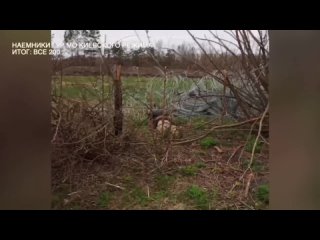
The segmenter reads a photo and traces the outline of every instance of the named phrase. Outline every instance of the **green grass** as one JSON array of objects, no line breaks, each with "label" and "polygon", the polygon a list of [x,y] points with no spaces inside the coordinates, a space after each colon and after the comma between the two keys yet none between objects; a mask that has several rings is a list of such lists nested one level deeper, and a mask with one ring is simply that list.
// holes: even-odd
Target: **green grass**
[{"label": "green grass", "polygon": [[175,179],[175,177],[167,175],[158,175],[157,177],[156,175],[155,182],[156,187],[158,190],[167,191],[168,191],[169,187],[174,183]]},{"label": "green grass", "polygon": [[165,198],[171,198],[172,196],[170,190],[170,186],[175,182],[175,177],[167,175],[157,175],[154,179],[154,184],[150,185],[149,191],[149,197],[147,192],[147,188],[141,187],[137,185],[132,177],[128,176],[124,177],[126,188],[123,198],[119,199],[119,204],[126,209],[139,208],[137,209],[146,208],[158,208],[161,202]]},{"label": "green grass", "polygon": [[[158,106],[163,106],[163,100],[164,77],[122,77],[123,103],[123,107],[129,111],[126,115],[132,119],[136,127],[143,127],[147,126],[147,123],[145,111],[145,105],[149,105],[151,102],[156,104]],[[96,76],[63,76],[63,82],[62,91],[60,94],[60,81],[59,77],[52,77],[55,78],[52,88],[54,93],[75,100],[79,100],[88,101],[93,103],[100,102],[102,98],[102,83]],[[196,82],[200,83],[198,79],[182,78],[172,77],[167,79],[166,86],[166,101],[168,105],[177,100],[179,94],[189,91]],[[110,78],[105,77],[104,84],[104,92],[103,99],[112,100],[112,82]],[[197,130],[204,130],[206,126],[205,121],[199,117],[197,120],[192,119],[191,122],[195,121],[195,126]],[[211,80],[200,81],[210,89],[217,88],[216,83]],[[177,122],[187,123],[190,120],[186,118],[180,118]]]},{"label": "green grass", "polygon": [[104,192],[100,195],[98,203],[99,207],[106,208],[108,208],[108,206],[112,198],[111,193],[107,192]]},{"label": "green grass", "polygon": [[[71,86],[64,86],[62,89],[62,96],[72,99],[85,99],[90,100],[95,99],[99,99],[101,94],[100,94],[97,90],[89,88],[85,88],[81,86],[75,86],[69,85]],[[57,95],[60,95],[60,89],[57,89]]]},{"label": "green grass", "polygon": [[193,165],[198,168],[198,169],[206,167],[205,163],[203,162],[198,162]]},{"label": "green grass", "polygon": [[[253,171],[257,173],[265,171],[266,167],[262,162],[258,161],[255,159],[254,158],[251,166],[252,171]],[[250,160],[248,159],[246,160],[242,163],[242,167],[245,169],[247,168],[250,162]]]},{"label": "green grass", "polygon": [[[78,83],[88,83],[96,81],[97,78],[93,76],[63,76],[63,82]],[[58,78],[56,80],[57,83],[59,83],[60,79],[59,75]]]},{"label": "green grass", "polygon": [[[256,137],[255,139],[255,137],[251,137],[245,147],[245,151],[250,152],[252,152],[254,145]],[[255,153],[260,153],[262,149],[263,145],[263,142],[262,142],[258,140],[255,150]]]},{"label": "green grass", "polygon": [[209,208],[210,201],[211,201],[209,193],[198,186],[196,185],[191,185],[185,192],[185,197],[198,209],[204,210]]},{"label": "green grass", "polygon": [[[141,101],[147,103],[151,96],[154,103],[161,105],[163,101],[163,96],[164,78],[158,77],[123,77],[122,80],[124,105],[131,104],[137,104],[141,105]],[[67,97],[79,99],[82,88],[87,88],[95,93],[87,93],[93,98],[97,98],[101,96],[101,81],[97,81],[98,78],[93,76],[64,76],[62,82],[66,84],[63,88],[63,95]],[[167,80],[166,88],[167,102],[171,102],[178,93],[184,92],[189,90],[196,80],[192,79],[184,78],[179,79],[179,78],[174,77]],[[112,91],[111,90],[110,80],[106,76],[104,83],[104,87],[105,95]],[[59,94],[60,84],[59,76],[54,82],[54,86],[57,94]],[[96,89],[92,88],[95,84]]]},{"label": "green grass", "polygon": [[170,192],[168,191],[162,190],[164,191],[160,191],[155,193],[151,196],[151,200],[155,202],[158,202],[165,198],[170,196]]},{"label": "green grass", "polygon": [[64,203],[64,199],[68,197],[68,193],[70,193],[70,186],[67,184],[61,184],[57,192],[53,194],[52,199],[52,203],[51,203],[53,208],[56,208],[63,207]]},{"label": "green grass", "polygon": [[258,187],[256,195],[258,200],[265,204],[268,204],[269,202],[269,186],[267,184],[263,184]]},{"label": "green grass", "polygon": [[[155,103],[160,107],[163,103],[163,96],[164,82],[164,78],[154,77],[143,77],[139,78],[135,77],[124,77],[123,80],[123,85],[125,100],[126,101],[131,104],[141,104],[141,101],[146,103],[152,98],[153,103]],[[193,83],[191,79],[180,79],[172,78],[167,80],[166,86],[166,100],[168,103],[172,102],[177,92],[184,92],[190,89],[190,88]]]},{"label": "green grass", "polygon": [[152,201],[152,199],[147,197],[149,196],[147,194],[141,187],[135,186],[128,192],[125,201],[130,205],[138,205],[143,207],[147,206],[150,201]]},{"label": "green grass", "polygon": [[187,117],[176,117],[175,119],[175,123],[178,125],[183,125],[187,124],[189,120],[188,119]]},{"label": "green grass", "polygon": [[133,118],[134,125],[137,127],[143,127],[148,126],[148,119],[146,118],[141,119],[139,118],[135,118],[134,120]]},{"label": "green grass", "polygon": [[205,164],[201,162],[197,162],[199,163],[195,163],[195,164],[184,167],[181,170],[181,174],[185,176],[196,176],[200,170],[200,169],[205,167]]},{"label": "green grass", "polygon": [[136,187],[136,185],[135,181],[136,181],[135,177],[134,177],[131,175],[127,175],[122,178],[122,179],[126,189],[130,189],[128,190],[132,189]]},{"label": "green grass", "polygon": [[206,148],[204,149],[208,149],[217,145],[218,145],[218,142],[212,137],[207,137],[203,139],[200,142],[201,147]]},{"label": "green grass", "polygon": [[204,118],[197,118],[193,119],[193,126],[196,128],[194,129],[200,130],[204,130],[206,126],[206,122]]},{"label": "green grass", "polygon": [[54,194],[52,198],[52,207],[54,208],[58,207],[56,208],[63,206],[63,202],[65,195],[60,193],[56,193],[58,194]]},{"label": "green grass", "polygon": [[81,93],[80,89],[79,89],[75,87],[71,87],[67,86],[69,87],[63,87],[62,90],[62,96],[72,98],[80,98],[80,93]]}]

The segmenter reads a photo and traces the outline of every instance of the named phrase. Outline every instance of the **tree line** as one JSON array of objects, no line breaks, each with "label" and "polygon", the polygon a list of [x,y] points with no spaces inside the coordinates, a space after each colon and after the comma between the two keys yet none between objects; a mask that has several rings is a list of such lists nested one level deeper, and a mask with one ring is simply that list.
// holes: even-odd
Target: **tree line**
[{"label": "tree line", "polygon": [[[155,65],[155,59],[159,65],[174,69],[197,69],[196,65],[198,64],[206,68],[212,67],[212,61],[214,61],[216,66],[223,69],[225,65],[237,67],[241,65],[239,58],[227,52],[221,53],[210,53],[210,59],[202,52],[197,50],[195,46],[187,43],[182,43],[174,48],[164,48],[162,41],[158,41],[154,46],[141,47],[137,48],[129,48],[120,44],[111,46],[110,48],[105,48],[103,53],[100,49],[82,49],[76,48],[68,49],[64,48],[61,55],[53,57],[54,66],[59,65],[56,63],[62,61],[65,66],[96,66],[101,56],[110,63],[120,63],[125,66],[152,67]],[[64,43],[96,43],[100,42],[101,35],[99,30],[66,30],[64,36]],[[67,52],[68,54],[68,58],[62,55]]]}]

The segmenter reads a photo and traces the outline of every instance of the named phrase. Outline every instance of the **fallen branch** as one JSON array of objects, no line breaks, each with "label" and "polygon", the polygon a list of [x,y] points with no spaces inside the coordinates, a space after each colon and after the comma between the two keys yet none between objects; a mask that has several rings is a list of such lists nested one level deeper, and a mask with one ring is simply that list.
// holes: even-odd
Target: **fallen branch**
[{"label": "fallen branch", "polygon": [[223,153],[223,151],[220,147],[216,146],[213,148],[216,149],[219,154]]},{"label": "fallen branch", "polygon": [[211,133],[217,129],[228,128],[236,127],[250,123],[254,122],[262,118],[260,117],[255,117],[257,118],[253,118],[239,123],[225,125],[215,126],[210,129],[204,134],[196,138],[183,141],[178,142],[174,142],[172,145],[174,146],[182,144],[185,144],[200,140],[206,137]]},{"label": "fallen branch", "polygon": [[244,195],[246,199],[248,196],[249,191],[251,183],[251,182],[254,176],[253,173],[250,173],[248,176],[248,178],[245,190],[245,194]]},{"label": "fallen branch", "polygon": [[[247,145],[250,139],[253,129],[256,124],[256,122],[254,122],[251,126],[247,139],[244,145],[245,146]],[[238,159],[239,167],[240,165],[240,160],[243,154],[245,148],[243,147],[241,150],[241,151],[239,155]]]},{"label": "fallen branch", "polygon": [[107,185],[112,186],[119,189],[124,190],[125,190],[125,188],[120,186],[116,185],[106,182],[104,183]]},{"label": "fallen branch", "polygon": [[68,196],[71,196],[79,193],[83,191],[74,191],[76,192],[69,193]]},{"label": "fallen branch", "polygon": [[234,151],[227,161],[227,163],[228,165],[230,161],[240,149],[244,147],[244,145],[239,145]]},{"label": "fallen branch", "polygon": [[269,144],[269,142],[262,136],[260,136],[263,142],[267,144],[268,146]]},{"label": "fallen branch", "polygon": [[252,210],[254,210],[254,208],[243,201],[240,200],[241,203],[247,207]]},{"label": "fallen branch", "polygon": [[264,119],[267,113],[269,108],[269,104],[268,104],[263,114],[262,115],[262,116],[259,123],[259,127],[258,134],[255,140],[252,151],[250,161],[247,168],[244,172],[242,176],[240,177],[240,181],[243,178],[248,170],[251,169],[251,165],[252,165],[255,152],[256,147],[257,145],[258,139],[259,139],[261,135],[262,125]]}]

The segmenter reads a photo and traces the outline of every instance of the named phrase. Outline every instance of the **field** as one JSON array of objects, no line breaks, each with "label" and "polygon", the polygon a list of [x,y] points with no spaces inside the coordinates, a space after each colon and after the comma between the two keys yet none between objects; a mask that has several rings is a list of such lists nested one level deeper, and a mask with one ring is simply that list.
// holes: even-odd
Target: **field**
[{"label": "field", "polygon": [[[171,209],[175,210],[192,209],[204,210],[227,209],[267,209],[269,196],[268,177],[269,173],[268,160],[268,140],[255,142],[255,130],[250,123],[232,127],[219,128],[218,126],[236,124],[234,120],[210,116],[195,116],[175,117],[174,121],[182,133],[180,140],[157,135],[149,126],[146,107],[155,104],[161,107],[165,103],[172,107],[181,94],[189,91],[196,84],[210,90],[221,90],[221,86],[212,80],[177,78],[167,79],[165,88],[163,78],[151,77],[123,77],[124,125],[124,133],[120,138],[111,135],[113,112],[113,94],[110,79],[106,78],[102,80],[93,76],[64,76],[62,80],[56,76],[53,77],[52,94],[59,99],[57,106],[60,117],[53,117],[53,139],[53,199],[52,204],[54,209]],[[88,111],[102,113],[94,115],[93,120],[88,118]],[[105,126],[95,133],[92,129],[97,129],[102,122]],[[252,158],[252,150],[255,144],[255,153]],[[59,132],[55,129],[60,124]]]}]

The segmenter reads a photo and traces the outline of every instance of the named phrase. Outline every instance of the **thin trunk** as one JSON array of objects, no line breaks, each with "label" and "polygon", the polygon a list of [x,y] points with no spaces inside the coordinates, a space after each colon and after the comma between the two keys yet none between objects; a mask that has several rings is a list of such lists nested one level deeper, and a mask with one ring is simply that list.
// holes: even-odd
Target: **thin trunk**
[{"label": "thin trunk", "polygon": [[122,92],[121,73],[121,65],[117,65],[116,70],[116,75],[114,81],[114,105],[115,109],[114,122],[115,135],[121,135],[122,133],[123,125],[123,121],[122,102]]}]

